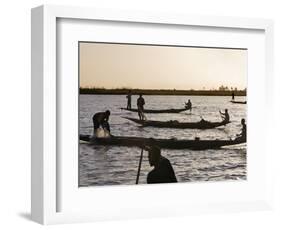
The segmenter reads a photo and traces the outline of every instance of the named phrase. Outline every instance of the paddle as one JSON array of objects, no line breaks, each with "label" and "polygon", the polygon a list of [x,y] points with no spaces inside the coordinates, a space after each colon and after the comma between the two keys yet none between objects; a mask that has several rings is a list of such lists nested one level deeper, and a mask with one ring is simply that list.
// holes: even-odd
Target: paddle
[{"label": "paddle", "polygon": [[139,181],[139,179],[140,173],[142,161],[143,155],[143,149],[144,149],[142,146],[141,153],[139,163],[137,175],[136,182],[137,185]]},{"label": "paddle", "polygon": [[222,113],[220,109],[219,112],[222,120],[226,119],[225,118]]}]

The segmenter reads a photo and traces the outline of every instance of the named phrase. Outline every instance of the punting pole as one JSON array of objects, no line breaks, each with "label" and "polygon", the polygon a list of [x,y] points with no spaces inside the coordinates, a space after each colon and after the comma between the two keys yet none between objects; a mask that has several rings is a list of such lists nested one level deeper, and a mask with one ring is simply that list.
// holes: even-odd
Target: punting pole
[{"label": "punting pole", "polygon": [[139,162],[138,171],[136,180],[136,184],[138,184],[139,180],[140,173],[142,161],[143,155],[143,148],[142,148]]}]

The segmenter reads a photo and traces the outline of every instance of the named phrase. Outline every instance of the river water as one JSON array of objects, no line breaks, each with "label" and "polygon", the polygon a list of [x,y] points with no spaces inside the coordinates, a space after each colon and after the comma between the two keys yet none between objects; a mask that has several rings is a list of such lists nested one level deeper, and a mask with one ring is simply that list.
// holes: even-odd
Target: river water
[{"label": "river water", "polygon": [[[242,131],[240,122],[242,118],[246,118],[246,104],[230,104],[230,97],[214,96],[144,96],[146,103],[145,108],[152,109],[182,108],[187,100],[190,98],[194,107],[191,114],[189,111],[176,114],[146,114],[147,119],[167,121],[168,120],[177,120],[183,122],[195,122],[200,120],[202,116],[205,120],[214,121],[221,121],[219,110],[223,111],[227,108],[229,112],[231,123],[225,126],[207,130],[181,129],[175,129],[148,127],[142,128],[135,123],[122,118],[122,116],[128,116],[137,118],[137,113],[121,110],[120,107],[126,107],[126,97],[123,95],[80,95],[80,134],[93,134],[92,121],[92,117],[94,113],[107,110],[111,111],[110,121],[111,133],[116,136],[132,136],[162,138],[193,139],[198,136],[201,139],[226,139],[233,138]],[[179,182],[240,180],[246,180],[246,144],[230,146],[217,150],[205,150],[201,151],[183,150],[162,150],[162,155],[169,159],[174,169],[177,178]],[[79,160],[79,186],[116,185],[126,185],[135,184],[141,149],[136,147],[93,146],[84,143],[80,143]],[[149,165],[146,152],[143,159],[139,183],[146,183],[146,177],[148,173],[152,169]],[[132,107],[135,108],[137,96],[133,96],[132,101]],[[245,101],[246,97],[235,97],[237,101]]]}]

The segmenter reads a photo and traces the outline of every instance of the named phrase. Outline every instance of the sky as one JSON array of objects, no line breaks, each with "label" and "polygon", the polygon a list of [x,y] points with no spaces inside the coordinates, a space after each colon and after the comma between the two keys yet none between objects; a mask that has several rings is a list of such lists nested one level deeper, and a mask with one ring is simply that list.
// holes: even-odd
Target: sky
[{"label": "sky", "polygon": [[102,87],[110,89],[115,88],[163,89],[189,90],[216,89],[221,85],[241,89],[247,88],[247,50],[233,49],[186,47],[164,46],[122,44],[102,43],[93,43],[79,42],[79,67],[80,87],[94,87],[98,88]]}]

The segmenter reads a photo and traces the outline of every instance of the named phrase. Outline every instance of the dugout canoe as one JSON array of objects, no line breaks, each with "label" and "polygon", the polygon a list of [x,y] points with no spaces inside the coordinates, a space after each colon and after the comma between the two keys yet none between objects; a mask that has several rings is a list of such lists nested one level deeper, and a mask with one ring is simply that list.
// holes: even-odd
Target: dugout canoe
[{"label": "dugout canoe", "polygon": [[148,126],[162,128],[167,128],[186,129],[212,129],[217,127],[226,125],[226,124],[230,123],[229,121],[213,122],[202,120],[198,122],[187,122],[169,121],[165,121],[145,120],[141,120],[129,117],[122,117],[124,118],[139,124],[146,127]]},{"label": "dugout canoe", "polygon": [[247,104],[247,102],[245,101],[236,101],[232,100],[229,102],[237,104]]},{"label": "dugout canoe", "polygon": [[[147,113],[179,113],[185,111],[190,110],[190,108],[183,108],[179,109],[166,109],[158,110],[148,109],[144,109],[144,111],[142,112]],[[132,109],[122,108],[120,109],[125,110],[133,112],[138,112],[138,109]]]},{"label": "dugout canoe", "polygon": [[184,149],[199,150],[214,149],[218,149],[222,147],[240,144],[246,142],[246,140],[237,139],[235,140],[202,140],[198,139],[190,140],[165,139],[157,139],[138,137],[114,136],[107,138],[93,138],[89,135],[80,135],[80,140],[88,143],[92,145],[107,146],[116,146],[139,147],[156,145],[164,149]]}]

